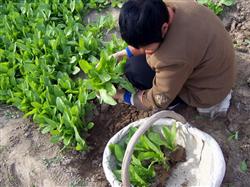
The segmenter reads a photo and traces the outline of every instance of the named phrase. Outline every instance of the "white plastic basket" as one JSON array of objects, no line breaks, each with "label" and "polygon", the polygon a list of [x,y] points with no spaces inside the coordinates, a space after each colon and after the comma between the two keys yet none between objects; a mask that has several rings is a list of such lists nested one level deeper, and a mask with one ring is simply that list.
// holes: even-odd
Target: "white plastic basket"
[{"label": "white plastic basket", "polygon": [[[184,185],[190,187],[219,187],[221,184],[225,174],[225,161],[221,149],[215,140],[209,135],[195,128],[190,126],[182,116],[172,111],[161,111],[148,118],[145,118],[132,123],[122,129],[110,139],[105,148],[103,156],[103,166],[105,175],[112,187],[130,187],[128,169],[133,151],[135,145],[140,136],[146,132],[151,127],[158,132],[163,125],[171,126],[175,120],[176,121],[177,127],[177,143],[185,148],[186,152],[186,161],[178,163],[175,169],[172,170],[171,175],[166,184],[167,187],[181,186]],[[122,183],[118,181],[112,171],[115,166],[115,159],[109,148],[110,144],[118,143],[128,132],[130,127],[139,127],[129,142],[125,153],[122,165]]]}]

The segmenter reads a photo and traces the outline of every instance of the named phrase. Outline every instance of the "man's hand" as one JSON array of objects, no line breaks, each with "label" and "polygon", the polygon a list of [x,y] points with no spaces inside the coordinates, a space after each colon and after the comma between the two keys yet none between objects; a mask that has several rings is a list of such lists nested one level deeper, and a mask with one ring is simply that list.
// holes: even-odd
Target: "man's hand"
[{"label": "man's hand", "polygon": [[122,103],[124,100],[123,101],[125,90],[123,89],[118,89],[115,96],[112,97],[119,103]]},{"label": "man's hand", "polygon": [[[125,57],[127,57],[127,53],[125,48],[124,50],[119,51],[113,54],[112,56],[116,59],[117,59],[118,63],[120,61]],[[128,47],[131,52],[133,56],[142,55],[140,54],[145,54],[145,52],[141,49],[137,49],[131,46],[128,46]]]},{"label": "man's hand", "polygon": [[126,57],[126,50],[121,50],[123,51],[119,51],[113,54],[112,57],[115,57],[113,58],[117,59],[118,63],[120,61],[125,57]]},{"label": "man's hand", "polygon": [[124,96],[126,91],[123,89],[118,89],[115,96],[112,97],[119,103],[125,103],[136,106],[139,109],[143,110],[147,110],[147,109],[142,103],[142,96],[144,92],[145,91],[140,91],[135,94],[132,98],[132,101],[128,102],[124,101]]}]

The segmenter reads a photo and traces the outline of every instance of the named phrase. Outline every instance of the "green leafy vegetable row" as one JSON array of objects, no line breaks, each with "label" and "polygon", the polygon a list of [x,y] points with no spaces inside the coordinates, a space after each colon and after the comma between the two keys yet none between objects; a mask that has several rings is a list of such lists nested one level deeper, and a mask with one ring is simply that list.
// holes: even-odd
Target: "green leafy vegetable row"
[{"label": "green leafy vegetable row", "polygon": [[90,0],[87,4],[88,7],[92,9],[97,9],[99,10],[106,7],[111,4],[112,7],[116,7],[121,8],[122,4],[125,1],[123,0]]},{"label": "green leafy vegetable row", "polygon": [[216,15],[220,15],[223,11],[224,6],[233,6],[231,5],[235,4],[235,0],[220,0],[216,1],[212,0],[198,0],[196,1],[200,4],[202,4],[206,6],[212,10]]},{"label": "green leafy vegetable row", "polygon": [[[51,142],[55,143],[60,141],[64,143],[64,148],[73,148],[77,150],[87,150],[87,145],[85,141],[88,131],[93,127],[93,123],[86,120],[85,116],[92,112],[93,107],[92,100],[98,97],[101,102],[105,102],[111,104],[115,104],[111,97],[116,91],[114,85],[123,87],[132,90],[131,86],[126,80],[122,78],[122,64],[116,64],[114,59],[110,58],[107,54],[111,54],[119,48],[124,47],[125,43],[113,36],[112,42],[103,42],[103,35],[114,28],[115,23],[111,16],[101,17],[98,22],[87,24],[83,22],[83,18],[89,11],[93,4],[102,5],[104,1],[58,0],[36,0],[34,1],[3,1],[0,6],[0,102],[6,102],[15,106],[19,109],[24,112],[26,117],[32,116],[34,121],[38,124],[43,133],[51,133]],[[83,78],[79,78],[79,64],[86,74],[84,74]]]},{"label": "green leafy vegetable row", "polygon": [[[170,169],[169,162],[169,154],[177,149],[176,140],[176,124],[172,124],[174,125],[170,128],[164,125],[161,129],[161,132],[156,132],[152,129],[149,129],[146,134],[141,136],[134,149],[130,166],[129,165],[130,182],[135,186],[149,186],[154,182],[156,177],[157,177],[156,168],[162,166],[166,172]],[[133,127],[129,129],[129,131],[124,141],[117,144],[110,144],[110,149],[116,160],[116,167],[113,171],[119,181],[121,181],[121,167],[125,151],[128,143],[132,136],[136,132],[137,128]]]}]

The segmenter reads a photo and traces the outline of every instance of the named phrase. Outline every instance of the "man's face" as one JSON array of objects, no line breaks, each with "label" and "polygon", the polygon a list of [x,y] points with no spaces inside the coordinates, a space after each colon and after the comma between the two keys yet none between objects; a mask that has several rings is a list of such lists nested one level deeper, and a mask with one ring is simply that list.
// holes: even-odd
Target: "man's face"
[{"label": "man's face", "polygon": [[139,50],[143,51],[143,53],[144,51],[146,55],[151,55],[159,48],[160,44],[159,42],[157,43],[152,43],[145,46],[140,47]]}]

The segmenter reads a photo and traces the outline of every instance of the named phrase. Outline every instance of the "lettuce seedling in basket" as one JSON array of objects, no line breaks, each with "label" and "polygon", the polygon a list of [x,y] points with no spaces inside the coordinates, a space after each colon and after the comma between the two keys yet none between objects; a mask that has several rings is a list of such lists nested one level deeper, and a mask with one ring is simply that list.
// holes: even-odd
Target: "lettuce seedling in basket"
[{"label": "lettuce seedling in basket", "polygon": [[[164,126],[160,128],[162,129],[158,132],[151,128],[143,135],[139,139],[137,143],[134,148],[134,150],[129,168],[130,179],[130,183],[136,186],[147,186],[157,183],[156,179],[159,175],[163,175],[168,176],[168,173],[171,167],[171,161],[170,154],[177,150],[176,139],[176,124],[173,124],[171,128]],[[131,127],[126,137],[122,139],[119,143],[115,144],[110,144],[109,148],[114,156],[116,161],[116,167],[113,171],[118,180],[121,181],[121,168],[122,162],[125,152],[127,146],[129,141],[138,128],[134,127]]]}]

